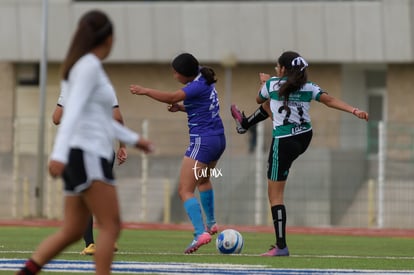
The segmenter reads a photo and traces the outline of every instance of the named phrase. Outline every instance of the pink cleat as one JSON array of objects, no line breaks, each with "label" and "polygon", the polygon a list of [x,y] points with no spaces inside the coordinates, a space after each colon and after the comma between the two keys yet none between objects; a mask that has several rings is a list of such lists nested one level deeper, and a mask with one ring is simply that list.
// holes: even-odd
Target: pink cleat
[{"label": "pink cleat", "polygon": [[289,256],[289,252],[288,247],[281,249],[276,246],[272,245],[270,249],[265,253],[261,254],[261,256]]},{"label": "pink cleat", "polygon": [[218,227],[216,223],[214,224],[213,225],[209,227],[210,226],[207,226],[206,231],[211,235],[213,235],[217,233],[218,231]]},{"label": "pink cleat", "polygon": [[203,245],[207,244],[211,242],[211,236],[208,232],[204,232],[193,240],[189,246],[185,249],[184,253],[186,254],[190,254],[196,251]]},{"label": "pink cleat", "polygon": [[234,119],[236,123],[236,129],[239,134],[243,134],[246,133],[247,129],[243,128],[242,123],[244,119],[246,119],[244,115],[238,108],[235,104],[232,104],[231,107],[231,114]]}]

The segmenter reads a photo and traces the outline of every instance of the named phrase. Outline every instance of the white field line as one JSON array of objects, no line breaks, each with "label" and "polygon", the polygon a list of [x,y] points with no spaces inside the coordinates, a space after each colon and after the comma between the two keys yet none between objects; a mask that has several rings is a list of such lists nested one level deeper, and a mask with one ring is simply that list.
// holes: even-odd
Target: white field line
[{"label": "white field line", "polygon": [[[291,255],[288,257],[301,258],[327,258],[350,259],[375,259],[396,260],[414,260],[414,256],[366,256],[344,255]],[[145,256],[152,255],[161,255],[159,256],[167,255],[178,256],[185,255],[182,253],[174,253],[164,252],[160,253],[160,252],[155,253],[147,252],[123,252],[119,251],[115,254],[124,255],[147,255]],[[10,250],[6,251],[0,251],[0,255],[3,254],[7,255],[11,253],[20,254],[30,254],[34,251],[17,251]],[[235,254],[231,255],[225,255],[225,257],[242,257],[240,256],[249,257],[260,257],[260,254]],[[199,257],[217,255],[216,253],[197,253],[190,256],[195,257]],[[75,251],[67,251],[60,254],[79,254],[79,252]],[[93,259],[89,256],[85,256],[85,260]]]}]

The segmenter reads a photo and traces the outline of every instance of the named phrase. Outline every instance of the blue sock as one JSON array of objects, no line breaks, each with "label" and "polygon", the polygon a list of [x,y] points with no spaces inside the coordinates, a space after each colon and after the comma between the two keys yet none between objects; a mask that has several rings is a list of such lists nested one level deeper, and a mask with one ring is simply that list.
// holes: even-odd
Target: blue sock
[{"label": "blue sock", "polygon": [[195,232],[195,237],[196,237],[203,233],[205,230],[202,214],[200,205],[197,199],[197,198],[194,197],[189,199],[184,202],[184,207],[189,218],[193,225]]},{"label": "blue sock", "polygon": [[211,190],[204,191],[199,193],[200,195],[201,204],[203,208],[204,212],[206,216],[206,222],[208,227],[210,227],[216,223],[215,219],[214,202],[214,193],[213,189],[209,189]]}]

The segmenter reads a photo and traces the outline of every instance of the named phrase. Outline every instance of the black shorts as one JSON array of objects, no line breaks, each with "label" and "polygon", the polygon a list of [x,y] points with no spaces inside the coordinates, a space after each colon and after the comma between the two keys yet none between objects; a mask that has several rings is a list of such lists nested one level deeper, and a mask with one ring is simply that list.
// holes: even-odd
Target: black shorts
[{"label": "black shorts", "polygon": [[95,154],[79,149],[71,149],[68,162],[65,167],[63,175],[65,193],[70,194],[78,194],[90,187],[92,181],[97,180],[105,182],[113,185],[115,182],[113,172],[113,160],[112,162]]},{"label": "black shorts", "polygon": [[290,167],[295,159],[304,152],[305,152],[309,145],[311,141],[312,137],[312,130],[301,134],[282,138],[273,138],[271,148],[269,153],[268,162],[267,178],[274,181],[285,181],[288,176]]}]

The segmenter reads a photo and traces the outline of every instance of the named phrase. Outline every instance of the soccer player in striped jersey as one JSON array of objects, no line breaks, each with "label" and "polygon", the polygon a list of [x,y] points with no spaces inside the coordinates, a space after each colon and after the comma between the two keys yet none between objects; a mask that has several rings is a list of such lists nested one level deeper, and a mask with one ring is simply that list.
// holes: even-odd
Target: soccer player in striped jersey
[{"label": "soccer player in striped jersey", "polygon": [[360,119],[368,120],[368,113],[352,106],[327,94],[316,84],[308,81],[307,74],[308,63],[297,53],[292,51],[282,52],[276,65],[276,77],[270,77],[264,74],[260,75],[262,86],[256,98],[257,103],[262,104],[252,115],[247,118],[238,109],[235,105],[231,105],[231,113],[236,122],[238,133],[244,133],[251,126],[269,117],[269,109],[273,122],[273,137],[268,159],[268,195],[274,226],[276,242],[263,256],[289,256],[289,251],[286,241],[286,224],[287,216],[284,201],[284,191],[290,168],[295,159],[305,152],[312,140],[312,130],[311,119],[309,115],[310,102],[315,99],[329,107],[350,113]]}]

